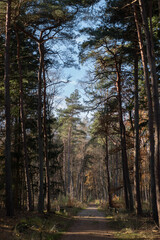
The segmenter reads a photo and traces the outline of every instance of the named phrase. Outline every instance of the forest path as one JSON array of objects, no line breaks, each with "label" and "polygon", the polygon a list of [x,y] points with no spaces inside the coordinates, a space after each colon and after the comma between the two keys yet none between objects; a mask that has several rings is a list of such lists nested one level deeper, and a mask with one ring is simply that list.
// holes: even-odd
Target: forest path
[{"label": "forest path", "polygon": [[76,216],[73,218],[75,219],[73,225],[69,228],[67,232],[65,232],[61,239],[62,240],[110,240],[115,239],[113,236],[112,232],[107,228],[107,220],[104,213],[99,211],[98,210],[97,206],[93,205],[90,205],[89,207],[84,210],[83,210]]}]

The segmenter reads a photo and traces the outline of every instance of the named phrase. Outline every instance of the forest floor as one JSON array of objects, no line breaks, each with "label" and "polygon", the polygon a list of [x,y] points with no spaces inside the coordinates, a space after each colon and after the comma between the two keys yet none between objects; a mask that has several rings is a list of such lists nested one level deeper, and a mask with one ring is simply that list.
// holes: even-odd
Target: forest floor
[{"label": "forest floor", "polygon": [[10,218],[5,216],[4,212],[0,210],[0,240],[58,240],[56,239],[65,240],[111,240],[115,239],[120,240],[126,240],[135,239],[140,240],[147,239],[160,240],[160,232],[150,217],[138,217],[134,214],[129,214],[123,210],[115,213],[114,209],[107,210],[103,211],[98,209],[98,206],[94,204],[90,204],[86,209],[79,211],[81,209],[75,208],[70,208],[68,213],[64,212],[56,214],[52,213],[49,214],[45,213],[41,215],[36,212],[30,213],[23,213],[17,212],[14,217]]}]

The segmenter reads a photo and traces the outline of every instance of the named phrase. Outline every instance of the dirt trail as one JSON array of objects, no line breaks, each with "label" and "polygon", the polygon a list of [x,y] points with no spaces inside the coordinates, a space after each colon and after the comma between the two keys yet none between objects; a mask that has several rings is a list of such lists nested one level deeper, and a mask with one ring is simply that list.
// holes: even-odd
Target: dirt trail
[{"label": "dirt trail", "polygon": [[61,240],[111,240],[115,239],[112,234],[107,227],[107,221],[103,212],[98,211],[97,207],[95,205],[91,205],[86,209],[81,211],[78,215],[78,216],[73,217],[75,218],[75,220],[73,224],[67,232],[62,236]]}]

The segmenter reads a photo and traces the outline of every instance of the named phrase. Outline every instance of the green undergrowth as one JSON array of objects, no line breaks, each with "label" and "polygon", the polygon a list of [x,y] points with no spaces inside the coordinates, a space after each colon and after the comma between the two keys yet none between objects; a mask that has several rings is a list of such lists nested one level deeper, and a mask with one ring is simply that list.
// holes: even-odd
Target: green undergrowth
[{"label": "green undergrowth", "polygon": [[113,207],[109,208],[107,203],[105,202],[101,202],[100,206],[100,210],[105,212],[107,221],[107,227],[113,232],[114,236],[117,240],[126,240],[135,239],[140,240],[144,239],[151,240],[151,239],[156,240],[160,240],[160,229],[157,227],[146,208],[144,208],[143,216],[138,216],[134,213],[130,213],[125,210],[124,209],[124,202],[120,199],[117,197],[113,199]]},{"label": "green undergrowth", "polygon": [[20,218],[16,224],[13,232],[14,240],[54,240],[59,239],[62,234],[67,230],[72,223],[73,219],[72,217],[76,215],[79,211],[85,207],[82,203],[74,199],[71,199],[65,196],[61,195],[59,195],[58,199],[55,199],[52,203],[52,212],[50,213],[46,213],[44,212],[43,214],[33,213],[28,214],[24,217]]},{"label": "green undergrowth", "polygon": [[69,227],[72,222],[72,218],[71,217],[57,214],[43,214],[45,215],[40,215],[36,216],[28,217],[21,219],[16,225],[14,229],[14,235],[15,239],[28,240],[54,240],[58,239],[65,230]]},{"label": "green undergrowth", "polygon": [[80,207],[65,207],[67,208],[62,208],[62,210],[58,211],[49,214],[45,213],[41,215],[37,214],[30,216],[25,217],[20,220],[16,225],[14,228],[13,236],[14,234],[14,240],[20,240],[18,239],[25,240],[56,240],[60,238],[60,237],[69,227],[72,224],[73,220],[72,216],[76,215],[81,209]]}]

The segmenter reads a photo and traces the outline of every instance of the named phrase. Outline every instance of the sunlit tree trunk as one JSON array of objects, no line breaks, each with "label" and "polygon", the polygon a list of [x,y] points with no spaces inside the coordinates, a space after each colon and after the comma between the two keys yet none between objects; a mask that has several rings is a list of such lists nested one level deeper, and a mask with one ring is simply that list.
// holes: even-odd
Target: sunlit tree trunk
[{"label": "sunlit tree trunk", "polygon": [[146,86],[146,90],[148,102],[148,106],[149,124],[149,132],[150,150],[150,155],[149,157],[150,161],[150,165],[151,183],[151,191],[152,205],[153,217],[156,222],[158,222],[158,216],[156,199],[156,187],[155,183],[154,158],[154,139],[153,120],[153,111],[152,98],[150,86],[149,76],[147,62],[145,51],[143,43],[141,29],[138,17],[137,8],[136,4],[133,5],[134,11],[134,15],[137,31],[139,45],[141,56],[143,66],[144,76]]},{"label": "sunlit tree trunk", "polygon": [[155,176],[156,182],[156,187],[157,201],[158,217],[158,221],[160,225],[160,159],[159,155],[160,151],[160,125],[160,117],[159,113],[160,111],[159,107],[158,80],[156,70],[155,58],[152,31],[152,22],[150,19],[151,31],[149,30],[148,21],[146,13],[145,4],[144,0],[139,0],[139,4],[142,18],[144,27],[144,30],[146,42],[147,56],[150,69],[151,80],[152,86],[151,90],[152,90],[153,101],[154,113],[154,118],[155,138],[155,170],[156,178]]},{"label": "sunlit tree trunk", "polygon": [[7,1],[6,17],[5,36],[5,57],[4,66],[5,66],[4,70],[4,74],[5,94],[5,112],[6,126],[6,130],[5,149],[5,170],[6,176],[5,174],[6,180],[5,178],[6,184],[6,208],[7,216],[13,216],[14,212],[13,206],[12,191],[12,182],[11,163],[11,137],[10,118],[10,51],[10,31],[11,11],[11,0]]}]

